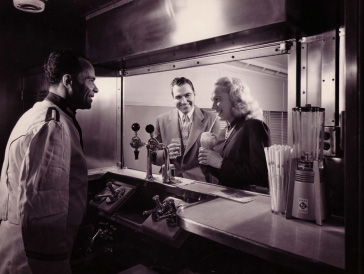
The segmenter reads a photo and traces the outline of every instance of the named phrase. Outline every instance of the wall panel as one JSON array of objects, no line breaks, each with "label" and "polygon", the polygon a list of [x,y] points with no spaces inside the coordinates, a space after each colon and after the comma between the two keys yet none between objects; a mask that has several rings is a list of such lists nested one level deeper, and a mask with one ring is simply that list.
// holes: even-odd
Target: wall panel
[{"label": "wall panel", "polygon": [[93,99],[92,108],[89,110],[78,110],[76,117],[79,122],[83,132],[83,136],[84,150],[88,166],[88,168],[96,168],[110,166],[115,166],[120,160],[118,148],[121,146],[117,143],[118,135],[117,130],[120,130],[117,123],[118,107],[118,83],[121,78],[111,77],[97,77],[95,82],[99,90]]}]

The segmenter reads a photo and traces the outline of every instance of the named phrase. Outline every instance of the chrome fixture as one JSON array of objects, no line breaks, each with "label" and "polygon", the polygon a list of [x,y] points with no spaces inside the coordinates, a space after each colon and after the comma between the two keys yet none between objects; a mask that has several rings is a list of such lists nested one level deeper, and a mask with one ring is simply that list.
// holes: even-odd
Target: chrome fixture
[{"label": "chrome fixture", "polygon": [[135,132],[135,136],[132,139],[130,144],[135,150],[134,152],[136,161],[138,158],[139,153],[138,149],[146,144],[147,152],[147,161],[146,180],[151,181],[155,180],[152,174],[152,165],[156,160],[157,150],[163,150],[164,156],[164,164],[162,167],[162,177],[163,183],[167,184],[171,183],[171,167],[170,162],[169,151],[168,147],[164,144],[159,142],[154,136],[153,138],[154,126],[150,124],[146,126],[146,132],[150,134],[150,138],[147,143],[143,143],[137,135],[137,131],[140,129],[140,125],[138,123],[134,123],[131,128]]},{"label": "chrome fixture", "polygon": [[175,204],[173,199],[169,198],[165,199],[162,204],[159,198],[159,195],[155,195],[152,199],[156,203],[156,207],[154,209],[146,211],[143,212],[143,215],[148,215],[152,214],[152,217],[153,221],[157,222],[166,219],[167,224],[171,226],[176,226],[177,224],[177,208]]}]

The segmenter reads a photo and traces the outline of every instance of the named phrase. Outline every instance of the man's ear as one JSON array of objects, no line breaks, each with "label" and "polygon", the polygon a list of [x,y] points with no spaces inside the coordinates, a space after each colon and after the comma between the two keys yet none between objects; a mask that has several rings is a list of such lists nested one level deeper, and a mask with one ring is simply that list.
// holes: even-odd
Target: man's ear
[{"label": "man's ear", "polygon": [[62,79],[63,83],[63,84],[66,88],[71,86],[72,84],[72,78],[70,74],[65,74]]}]

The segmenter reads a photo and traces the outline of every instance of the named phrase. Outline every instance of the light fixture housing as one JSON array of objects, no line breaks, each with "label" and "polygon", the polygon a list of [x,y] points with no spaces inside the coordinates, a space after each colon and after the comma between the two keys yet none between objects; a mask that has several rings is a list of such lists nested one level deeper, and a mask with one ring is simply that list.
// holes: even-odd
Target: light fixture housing
[{"label": "light fixture housing", "polygon": [[13,0],[14,7],[22,11],[32,13],[39,13],[44,11],[45,5],[45,0]]}]

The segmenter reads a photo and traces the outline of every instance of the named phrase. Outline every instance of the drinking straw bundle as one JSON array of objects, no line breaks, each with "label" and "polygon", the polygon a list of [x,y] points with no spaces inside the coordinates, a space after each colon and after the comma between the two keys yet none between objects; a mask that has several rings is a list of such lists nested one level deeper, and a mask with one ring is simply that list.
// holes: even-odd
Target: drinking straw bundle
[{"label": "drinking straw bundle", "polygon": [[293,156],[293,148],[289,146],[285,145],[274,145],[264,149],[265,153],[268,171],[269,183],[271,202],[271,206],[272,212],[277,213],[285,214],[286,209],[287,195],[291,165],[291,163]]}]

